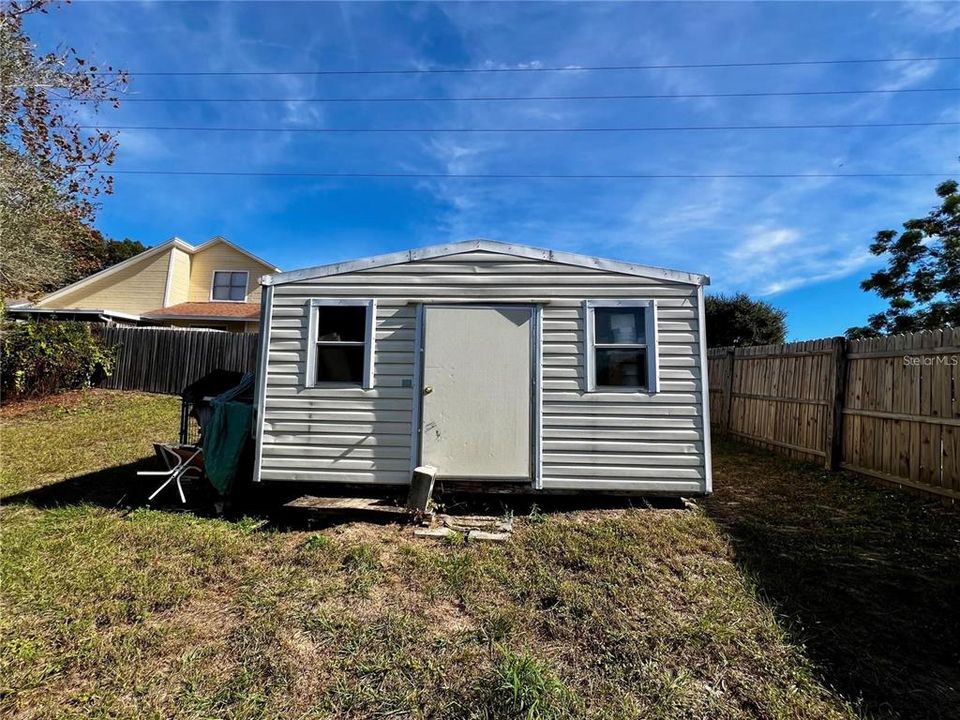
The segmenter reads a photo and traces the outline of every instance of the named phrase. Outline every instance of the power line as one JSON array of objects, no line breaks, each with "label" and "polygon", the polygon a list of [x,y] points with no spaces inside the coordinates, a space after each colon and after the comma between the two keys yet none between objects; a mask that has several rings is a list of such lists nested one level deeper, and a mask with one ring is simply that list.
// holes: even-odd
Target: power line
[{"label": "power line", "polygon": [[225,126],[98,125],[78,125],[83,130],[217,132],[321,133],[540,133],[585,133],[638,132],[778,130],[881,128],[960,126],[960,121],[924,121],[919,122],[865,123],[797,124],[771,125],[691,125],[657,126],[527,128],[517,127],[487,128],[463,127],[392,127],[377,128],[363,127],[247,127]]},{"label": "power line", "polygon": [[628,179],[814,179],[837,178],[923,178],[948,176],[952,172],[884,173],[717,173],[705,174],[659,173],[589,174],[558,174],[498,173],[487,174],[471,173],[466,174],[398,172],[315,172],[241,171],[187,170],[111,170],[110,174],[127,175],[210,176],[315,178],[346,179],[495,179],[538,180],[567,179],[603,179],[607,180]]},{"label": "power line", "polygon": [[[212,71],[131,71],[126,75],[164,77],[187,76],[227,76],[328,75],[403,75],[436,74],[502,73],[613,71],[672,69],[738,68],[825,65],[892,63],[960,60],[960,56],[930,56],[926,57],[870,58],[744,62],[661,64],[633,64],[598,66],[582,66],[578,65],[556,66],[527,65],[518,67],[426,68],[360,69],[279,70],[242,71],[238,70]],[[124,73],[116,71],[94,71],[90,75],[116,76]]]},{"label": "power line", "polygon": [[[939,93],[960,92],[960,87],[944,88],[923,88],[789,91],[667,94],[615,94],[581,95],[506,96],[398,97],[317,97],[235,98],[213,97],[132,97],[120,96],[109,100],[127,103],[163,103],[255,103],[295,102],[354,103],[437,102],[550,101],[696,99],[772,97],[831,96],[879,94],[924,93]],[[62,97],[58,100],[78,102],[89,102],[83,98]]]}]

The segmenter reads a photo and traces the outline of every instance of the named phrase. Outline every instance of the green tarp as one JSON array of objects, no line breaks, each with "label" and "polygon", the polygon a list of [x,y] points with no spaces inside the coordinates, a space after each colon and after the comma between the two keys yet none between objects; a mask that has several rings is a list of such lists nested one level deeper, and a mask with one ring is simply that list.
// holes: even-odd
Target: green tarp
[{"label": "green tarp", "polygon": [[212,400],[213,410],[212,416],[204,430],[203,445],[205,472],[212,485],[224,496],[229,491],[237,474],[244,449],[251,436],[253,408],[250,404],[225,400],[218,398]]}]

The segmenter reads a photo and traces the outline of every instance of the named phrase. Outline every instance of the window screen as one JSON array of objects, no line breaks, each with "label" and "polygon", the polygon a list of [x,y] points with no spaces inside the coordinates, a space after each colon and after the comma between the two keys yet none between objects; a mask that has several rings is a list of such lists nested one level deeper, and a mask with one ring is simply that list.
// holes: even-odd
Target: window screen
[{"label": "window screen", "polygon": [[315,381],[319,383],[328,382],[363,384],[365,368],[365,341],[368,306],[321,305],[317,307],[316,372]]},{"label": "window screen", "polygon": [[612,303],[608,306],[598,305],[589,307],[588,322],[592,322],[592,344],[586,351],[592,354],[592,375],[590,385],[594,388],[632,388],[645,390],[650,388],[650,348],[648,342],[652,342],[654,338],[647,339],[650,308],[646,306],[631,305],[623,306]]},{"label": "window screen", "polygon": [[222,271],[214,272],[212,299],[216,301],[243,301],[246,296],[248,276],[248,272]]}]

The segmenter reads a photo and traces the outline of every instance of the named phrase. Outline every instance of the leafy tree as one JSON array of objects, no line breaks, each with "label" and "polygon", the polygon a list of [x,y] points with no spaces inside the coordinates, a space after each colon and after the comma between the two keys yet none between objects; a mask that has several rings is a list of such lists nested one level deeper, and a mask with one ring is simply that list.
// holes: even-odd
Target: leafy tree
[{"label": "leafy tree", "polygon": [[147,250],[147,246],[140,242],[129,238],[118,240],[109,239],[105,240],[101,256],[102,260],[100,270],[126,260]]},{"label": "leafy tree", "polygon": [[77,109],[95,110],[105,103],[118,107],[117,94],[126,86],[126,74],[90,65],[70,47],[41,55],[23,30],[23,17],[31,13],[46,13],[50,0],[11,1],[0,6],[0,188],[0,291],[5,296],[32,293],[71,274],[78,249],[64,239],[83,240],[85,226],[94,218],[98,196],[112,191],[112,178],[102,170],[113,162],[118,147],[115,135],[99,130],[87,131],[80,127]]},{"label": "leafy tree", "polygon": [[73,249],[74,263],[70,271],[56,282],[45,282],[42,288],[44,292],[51,292],[130,258],[146,250],[147,246],[138,241],[127,238],[120,240],[105,238],[101,232],[95,229],[82,226],[75,235],[71,235],[64,238],[67,245]]},{"label": "leafy tree", "polygon": [[69,273],[74,263],[74,255],[64,238],[84,233],[87,229],[73,211],[71,204],[50,183],[45,182],[33,166],[22,156],[3,144],[0,148],[0,256],[0,294],[8,298],[34,293],[49,283],[57,283]]},{"label": "leafy tree", "polygon": [[878,232],[870,249],[871,254],[887,257],[887,268],[875,272],[860,284],[863,290],[876,292],[879,296],[889,301],[889,310],[870,316],[866,326],[849,328],[846,335],[851,338],[876,336],[882,334],[912,332],[960,323],[960,197],[957,180],[948,180],[937,186],[936,193],[942,202],[925,217],[906,221],[903,232],[888,230]]},{"label": "leafy tree", "polygon": [[708,347],[747,346],[784,343],[786,336],[786,312],[766,302],[752,298],[743,292],[732,295],[722,294],[707,296],[705,300],[707,343]]}]

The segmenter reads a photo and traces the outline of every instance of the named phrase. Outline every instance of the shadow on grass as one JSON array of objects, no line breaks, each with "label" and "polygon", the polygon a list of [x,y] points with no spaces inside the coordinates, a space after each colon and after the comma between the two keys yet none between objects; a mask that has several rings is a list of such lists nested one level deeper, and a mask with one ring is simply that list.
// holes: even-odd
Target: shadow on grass
[{"label": "shadow on grass", "polygon": [[818,466],[790,461],[730,443],[716,443],[716,494],[706,503],[707,511],[729,535],[740,567],[755,581],[761,594],[777,608],[792,639],[805,647],[825,683],[872,717],[960,718],[960,514],[937,503],[876,485],[850,473],[830,474]]},{"label": "shadow on grass", "polygon": [[200,517],[215,517],[231,520],[247,517],[266,521],[263,529],[306,529],[297,526],[295,513],[291,513],[282,506],[296,496],[294,488],[253,488],[246,486],[226,502],[207,480],[183,480],[186,503],[181,503],[175,484],[169,484],[152,502],[148,498],[166,479],[158,476],[139,477],[137,471],[164,469],[155,457],[145,457],[134,462],[99,470],[69,478],[34,489],[0,498],[0,504],[27,504],[40,508],[47,508],[79,504],[87,504],[120,511],[130,511],[144,506],[167,512],[187,512]]},{"label": "shadow on grass", "polygon": [[[172,512],[188,512],[201,517],[219,517],[230,520],[246,517],[265,521],[262,530],[289,531],[315,530],[359,521],[386,524],[407,521],[395,514],[359,511],[319,512],[304,508],[287,507],[286,503],[305,495],[321,495],[325,497],[378,497],[402,506],[406,496],[406,487],[331,485],[321,487],[292,483],[242,484],[226,503],[206,480],[188,480],[183,483],[187,503],[181,503],[175,485],[169,485],[151,502],[147,498],[165,479],[158,477],[137,477],[137,471],[161,469],[156,458],[146,457],[134,462],[73,477],[35,489],[0,498],[0,504],[28,504],[41,508],[78,504],[88,504],[115,510],[131,510],[142,506]],[[454,515],[513,515],[517,516],[631,508],[676,509],[684,507],[680,499],[571,495],[567,496],[503,495],[438,491],[435,495],[439,511]]]},{"label": "shadow on grass", "polygon": [[146,457],[136,461],[72,477],[34,489],[0,498],[1,504],[29,504],[35,507],[46,508],[77,504],[88,504],[116,510],[131,509],[148,505],[166,510],[184,510],[202,515],[213,513],[216,493],[206,482],[184,481],[184,488],[188,503],[181,505],[175,486],[171,483],[152,503],[148,502],[149,495],[164,481],[161,477],[137,477],[137,471],[162,469],[155,457]]}]

